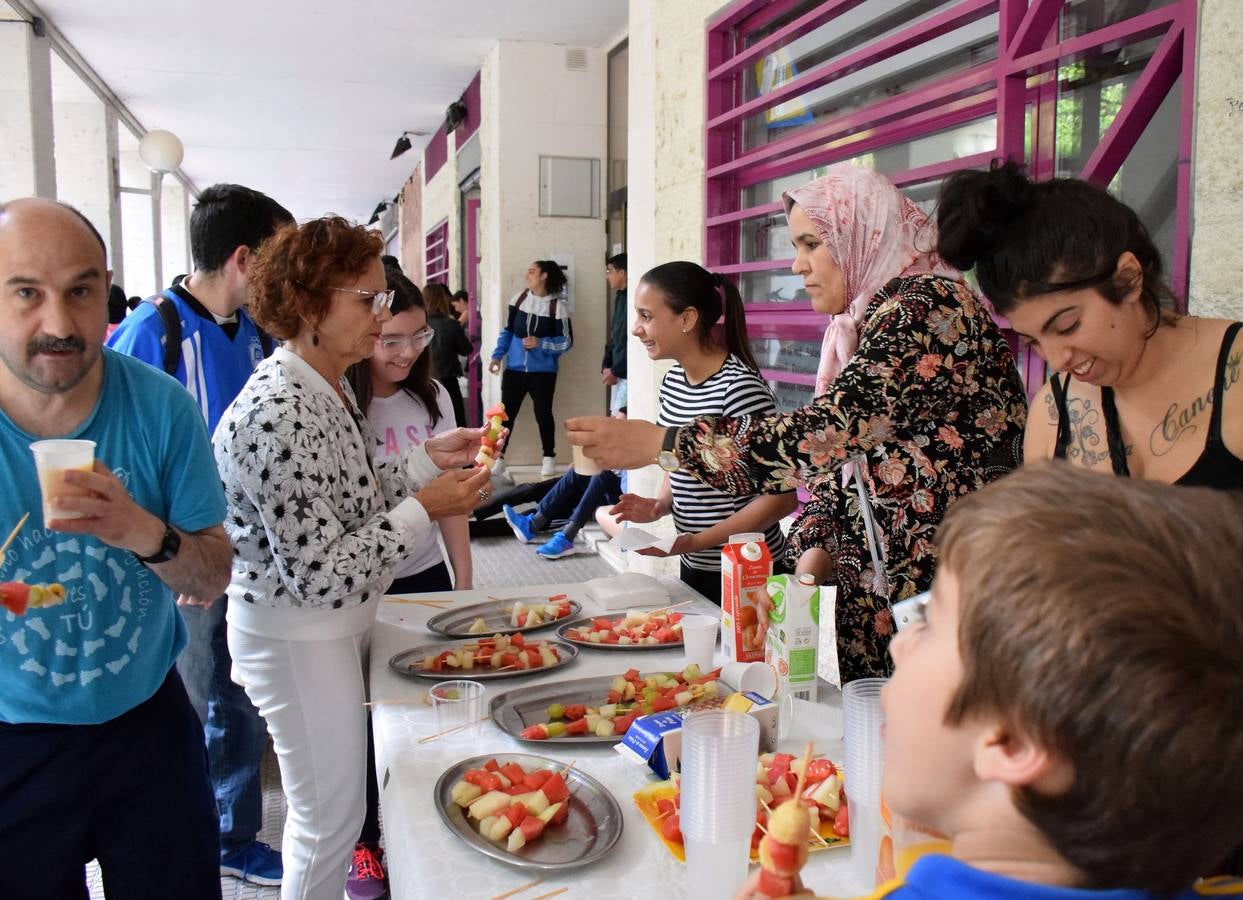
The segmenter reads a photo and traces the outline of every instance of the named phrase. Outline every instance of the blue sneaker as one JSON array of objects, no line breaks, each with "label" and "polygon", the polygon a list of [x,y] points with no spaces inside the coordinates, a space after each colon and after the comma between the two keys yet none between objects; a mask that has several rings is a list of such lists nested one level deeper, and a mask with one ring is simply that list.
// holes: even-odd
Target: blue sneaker
[{"label": "blue sneaker", "polygon": [[232,876],[254,884],[269,886],[280,886],[283,875],[283,866],[281,853],[265,843],[255,841],[240,850],[221,858],[220,867],[221,875]]},{"label": "blue sneaker", "polygon": [[519,541],[523,543],[532,543],[536,537],[536,532],[532,526],[533,514],[523,514],[516,511],[512,506],[505,504],[503,510],[505,518]]},{"label": "blue sneaker", "polygon": [[546,559],[555,559],[579,553],[578,549],[573,541],[568,539],[562,532],[556,532],[553,537],[536,550],[537,555]]}]

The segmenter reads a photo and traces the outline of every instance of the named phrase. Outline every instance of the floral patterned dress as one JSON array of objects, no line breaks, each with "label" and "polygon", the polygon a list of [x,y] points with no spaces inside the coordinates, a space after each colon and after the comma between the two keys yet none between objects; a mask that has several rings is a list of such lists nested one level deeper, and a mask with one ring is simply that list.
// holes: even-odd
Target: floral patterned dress
[{"label": "floral patterned dress", "polygon": [[[824,547],[834,556],[838,588],[836,621],[842,681],[891,674],[887,646],[894,629],[890,604],[929,588],[934,571],[933,535],[951,502],[1018,467],[1027,409],[1024,391],[1010,347],[980,300],[962,283],[937,276],[921,275],[891,280],[870,300],[857,351],[821,396],[807,406],[788,414],[698,420],[679,434],[677,450],[684,469],[721,491],[736,494],[789,490],[804,480],[814,493],[791,532],[790,559],[793,564],[806,549]],[[855,481],[843,486],[841,466],[866,459],[860,469],[885,571],[876,572]]]}]

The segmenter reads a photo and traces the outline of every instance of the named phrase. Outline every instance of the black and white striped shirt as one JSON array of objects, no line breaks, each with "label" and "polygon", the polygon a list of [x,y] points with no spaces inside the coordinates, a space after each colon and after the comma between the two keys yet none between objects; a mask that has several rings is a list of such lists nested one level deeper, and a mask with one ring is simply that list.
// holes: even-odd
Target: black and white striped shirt
[{"label": "black and white striped shirt", "polygon": [[[762,377],[731,353],[718,371],[699,384],[690,384],[681,364],[675,364],[663,379],[660,389],[660,412],[657,422],[663,426],[682,426],[701,416],[740,416],[748,414],[768,415],[776,411],[773,394]],[[731,496],[718,491],[684,472],[679,471],[669,474],[673,497],[673,516],[678,533],[697,533],[714,526],[746,506],[755,496]],[[680,559],[691,568],[714,571],[720,570],[720,546],[711,550],[685,554]],[[776,522],[766,532],[767,543],[775,560],[784,549],[785,539]]]}]

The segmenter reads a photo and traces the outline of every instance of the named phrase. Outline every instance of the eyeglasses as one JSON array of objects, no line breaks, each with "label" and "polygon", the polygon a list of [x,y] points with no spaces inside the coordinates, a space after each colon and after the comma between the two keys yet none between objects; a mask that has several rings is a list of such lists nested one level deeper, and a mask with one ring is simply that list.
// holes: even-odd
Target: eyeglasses
[{"label": "eyeglasses", "polygon": [[389,352],[395,351],[407,346],[414,352],[420,352],[433,340],[435,332],[431,327],[426,327],[413,335],[382,335],[377,338],[378,347]]},{"label": "eyeglasses", "polygon": [[926,610],[931,597],[931,592],[926,591],[892,605],[892,615],[896,630],[900,632],[909,626],[926,622]]},{"label": "eyeglasses", "polygon": [[372,315],[379,315],[381,310],[391,308],[395,295],[395,290],[387,290],[372,292],[363,290],[332,287],[326,290],[355,294],[371,301]]}]

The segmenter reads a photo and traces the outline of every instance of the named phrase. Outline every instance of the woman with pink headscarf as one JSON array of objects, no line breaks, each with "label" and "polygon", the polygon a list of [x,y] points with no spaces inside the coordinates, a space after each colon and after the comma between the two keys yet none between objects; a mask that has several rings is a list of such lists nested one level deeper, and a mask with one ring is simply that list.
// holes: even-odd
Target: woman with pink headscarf
[{"label": "woman with pink headscarf", "polygon": [[950,502],[1017,467],[1026,415],[1025,396],[1012,353],[988,311],[958,273],[930,251],[936,242],[930,220],[882,175],[844,163],[783,197],[796,254],[793,271],[802,276],[814,309],[833,316],[823,342],[815,401],[793,412],[764,417],[706,418],[673,430],[637,420],[573,419],[568,424],[571,442],[609,468],[635,468],[655,461],[680,468],[716,489],[733,495],[787,490],[806,482],[813,495],[790,533],[791,554],[801,570],[836,577],[838,654],[842,681],[890,673],[886,649],[894,628],[890,605],[930,587],[934,565],[932,538]]}]

